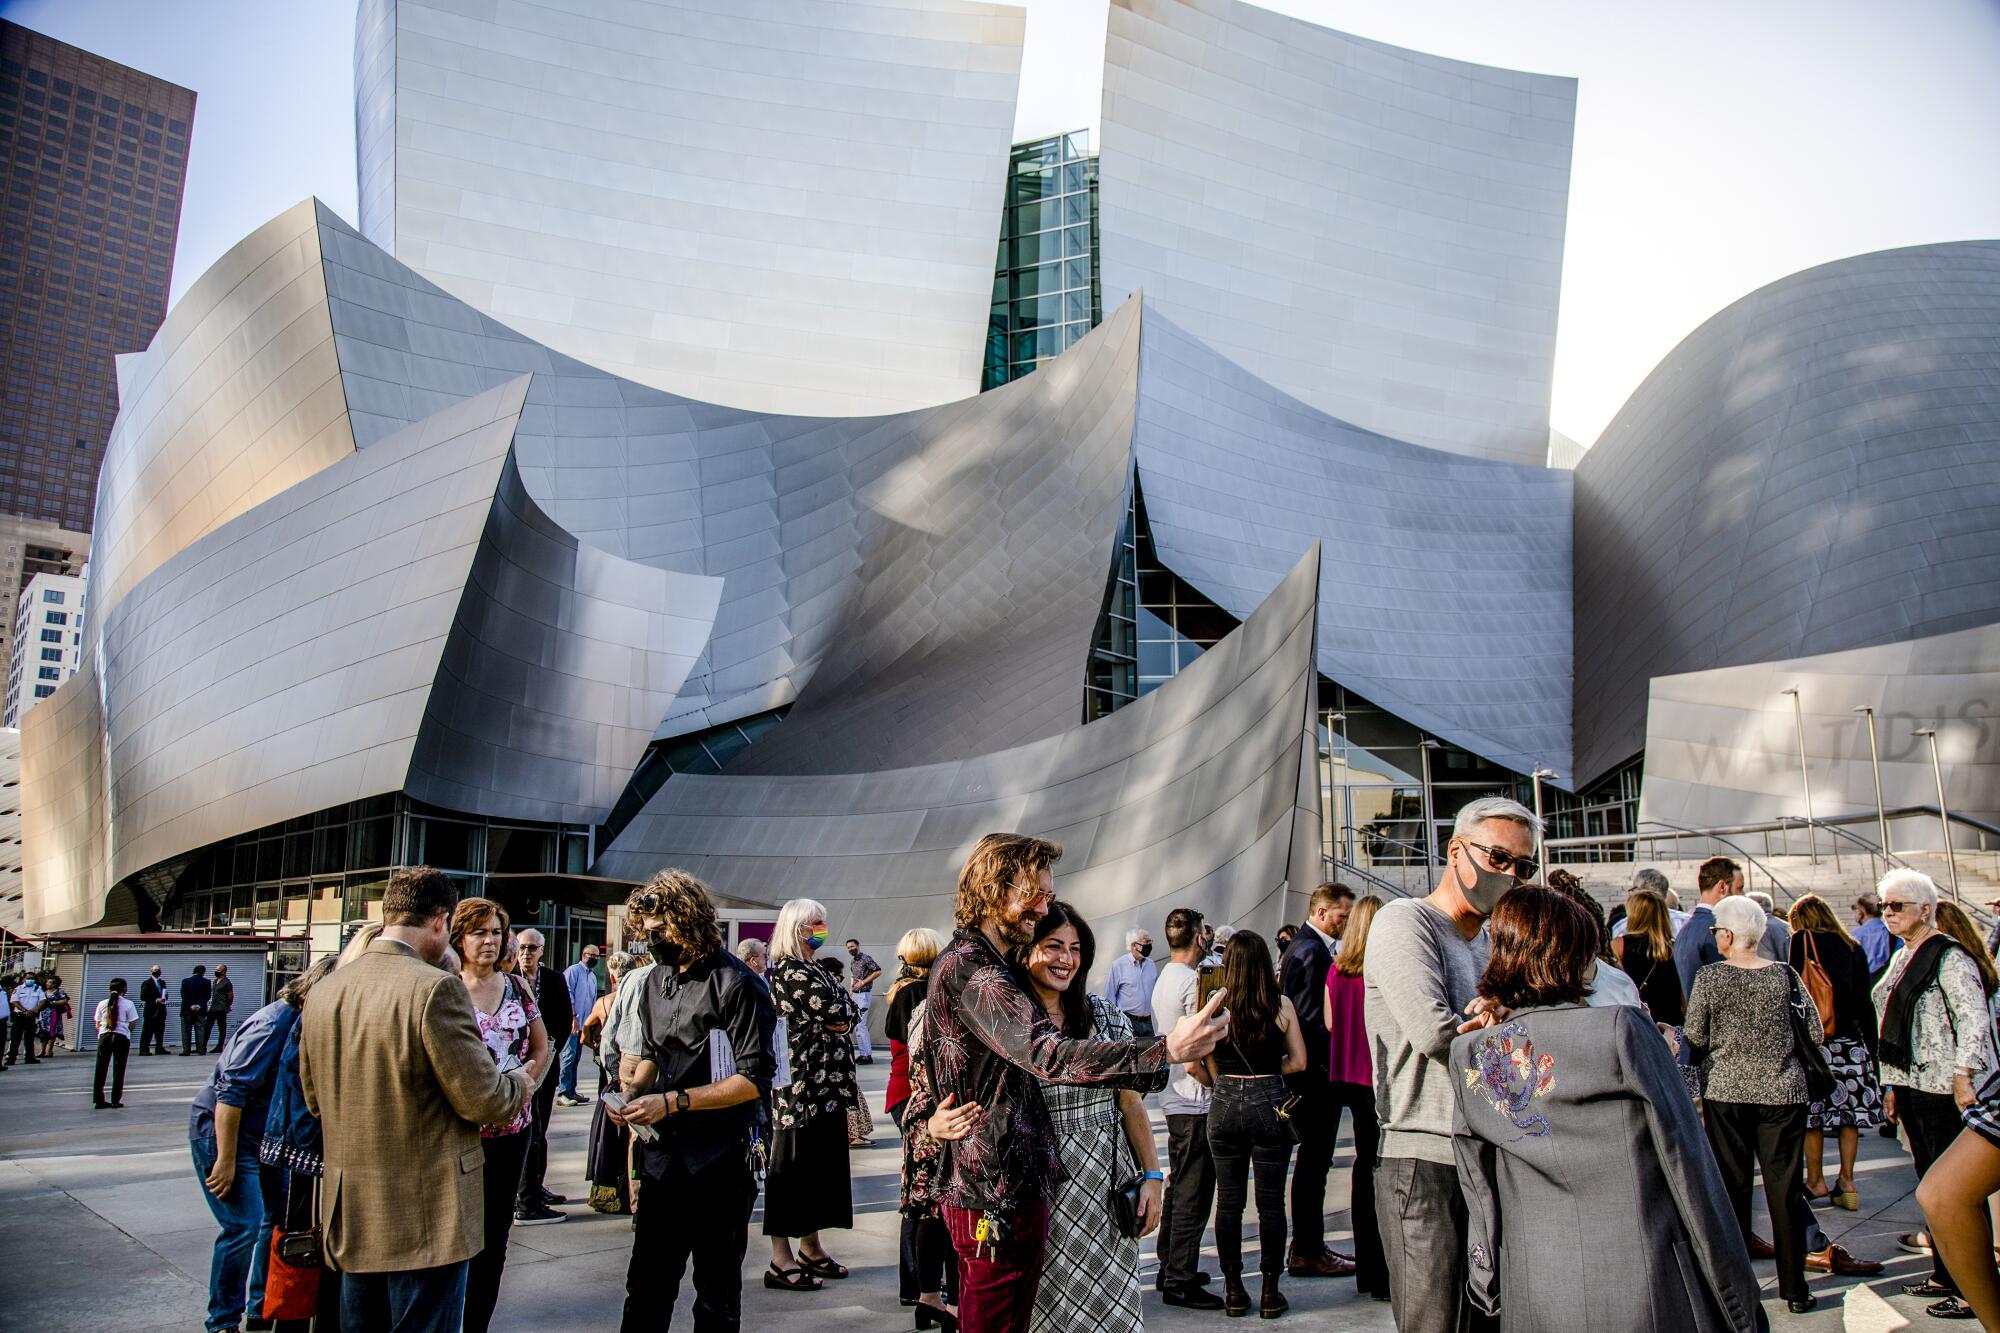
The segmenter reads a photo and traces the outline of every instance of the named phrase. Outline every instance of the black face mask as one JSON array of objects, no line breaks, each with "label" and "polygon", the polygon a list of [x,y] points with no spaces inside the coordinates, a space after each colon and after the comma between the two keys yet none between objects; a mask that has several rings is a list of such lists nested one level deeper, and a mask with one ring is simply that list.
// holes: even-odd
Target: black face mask
[{"label": "black face mask", "polygon": [[1150,956],[1153,951],[1153,946],[1150,941],[1141,945],[1140,950],[1140,954],[1142,958]]},{"label": "black face mask", "polygon": [[648,950],[654,962],[662,967],[677,967],[681,960],[681,951],[679,945],[663,933],[655,933],[647,937]]}]

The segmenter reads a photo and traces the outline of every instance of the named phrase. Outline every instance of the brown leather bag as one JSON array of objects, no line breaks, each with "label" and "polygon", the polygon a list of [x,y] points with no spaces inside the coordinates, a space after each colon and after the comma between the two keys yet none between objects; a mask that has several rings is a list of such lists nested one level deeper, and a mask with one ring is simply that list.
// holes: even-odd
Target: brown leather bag
[{"label": "brown leather bag", "polygon": [[1819,1013],[1823,1037],[1830,1039],[1834,1034],[1836,1023],[1834,1004],[1834,988],[1829,974],[1819,960],[1815,941],[1811,931],[1804,931],[1800,933],[1803,944],[1804,964],[1801,974],[1805,990],[1813,1001]]}]

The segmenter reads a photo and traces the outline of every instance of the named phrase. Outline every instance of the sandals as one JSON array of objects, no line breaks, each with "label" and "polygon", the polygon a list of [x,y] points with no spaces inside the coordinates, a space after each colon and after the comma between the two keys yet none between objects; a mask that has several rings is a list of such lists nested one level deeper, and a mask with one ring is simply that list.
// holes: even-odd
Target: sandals
[{"label": "sandals", "polygon": [[800,1268],[791,1270],[782,1270],[774,1260],[763,1276],[763,1285],[770,1289],[798,1291],[819,1291],[823,1284],[802,1264]]},{"label": "sandals", "polygon": [[1971,1319],[1976,1317],[1975,1311],[1961,1299],[1955,1296],[1950,1296],[1926,1307],[1926,1314],[1933,1318],[1946,1319]]},{"label": "sandals", "polygon": [[828,1257],[812,1258],[801,1253],[798,1257],[801,1270],[815,1278],[836,1280],[848,1278],[850,1270]]}]

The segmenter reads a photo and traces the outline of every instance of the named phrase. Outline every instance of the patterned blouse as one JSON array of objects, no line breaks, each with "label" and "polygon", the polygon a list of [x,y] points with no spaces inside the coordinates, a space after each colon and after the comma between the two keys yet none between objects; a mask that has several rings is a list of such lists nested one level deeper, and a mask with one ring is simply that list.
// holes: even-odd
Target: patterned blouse
[{"label": "patterned blouse", "polygon": [[1809,1028],[1816,1036],[1820,1029],[1816,1008],[1788,965],[1777,964],[1747,969],[1727,962],[1708,963],[1697,972],[1686,1015],[1684,1038],[1704,1052],[1705,1096],[1713,1101],[1765,1105],[1805,1104],[1809,1100],[1803,1064],[1796,1048],[1791,1013],[1795,991],[1812,1016]]},{"label": "patterned blouse", "polygon": [[[1911,1031],[1912,1069],[1900,1069],[1884,1059],[1880,1071],[1883,1085],[1898,1085],[1929,1093],[1950,1094],[1955,1068],[1969,1068],[1975,1089],[1994,1064],[1993,1025],[1978,965],[1962,948],[1950,948],[1941,962],[1935,982],[1915,1000]],[[1872,994],[1877,1014],[1886,1014],[1889,998],[1915,951],[1907,946],[1896,950]]]},{"label": "patterned blouse", "polygon": [[1159,1087],[1166,1062],[1166,1038],[1123,1042],[1066,1038],[1031,995],[1024,980],[978,930],[960,929],[933,967],[926,1011],[928,1074],[938,1095],[955,1094],[958,1106],[978,1102],[986,1112],[978,1126],[950,1149],[938,1201],[970,1212],[1051,1197],[1064,1175],[1055,1132],[1037,1080],[1149,1091]]},{"label": "patterned blouse", "polygon": [[[790,1060],[791,1083],[774,1090],[775,1122],[780,1129],[798,1129],[819,1115],[843,1114],[860,1103],[849,1033],[858,1017],[857,1009],[839,981],[810,959],[773,959],[766,977],[777,1012],[785,1027]],[[842,1026],[846,1031],[832,1032],[829,1025]]]},{"label": "patterned blouse", "polygon": [[943,1145],[928,1134],[927,1123],[939,1103],[931,1080],[928,1044],[925,1037],[925,1014],[927,1002],[918,1002],[908,1019],[908,1033],[910,1095],[903,1105],[902,1127],[903,1151],[901,1182],[901,1213],[912,1218],[937,1217],[943,1162]]},{"label": "patterned blouse", "polygon": [[[527,987],[510,974],[502,974],[505,983],[502,1001],[495,1013],[489,1014],[473,1006],[481,1038],[497,1062],[510,1053],[521,1063],[527,1060],[531,1045],[531,1029],[540,1013]],[[504,1125],[481,1127],[482,1138],[496,1138],[518,1133],[528,1128],[532,1118],[532,1106],[526,1101],[514,1120]]]}]

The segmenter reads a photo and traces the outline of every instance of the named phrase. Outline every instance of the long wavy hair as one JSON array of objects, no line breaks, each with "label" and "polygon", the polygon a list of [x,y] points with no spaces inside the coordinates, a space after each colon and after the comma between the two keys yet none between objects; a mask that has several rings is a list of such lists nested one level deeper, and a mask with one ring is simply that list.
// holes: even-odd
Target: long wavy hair
[{"label": "long wavy hair", "polygon": [[1069,988],[1061,993],[1059,1003],[1063,1016],[1062,1029],[1067,1037],[1089,1037],[1093,1034],[1088,977],[1094,966],[1095,952],[1095,934],[1074,907],[1061,900],[1054,900],[1037,926],[1029,943],[1014,950],[1013,960],[1025,976],[1027,961],[1039,943],[1066,925],[1074,927],[1079,940],[1080,964]]},{"label": "long wavy hair", "polygon": [[1240,929],[1231,936],[1222,954],[1223,986],[1227,993],[1224,1003],[1229,1011],[1231,1036],[1244,1059],[1254,1062],[1258,1055],[1284,1049],[1285,1038],[1279,1023],[1281,1005],[1272,956],[1264,937],[1253,931]]},{"label": "long wavy hair", "polygon": [[955,907],[955,922],[959,928],[978,929],[986,919],[999,917],[1006,908],[1008,896],[1017,884],[1033,885],[1041,870],[1051,868],[1063,856],[1061,845],[1026,835],[996,833],[984,835],[969,855],[959,878]]}]

